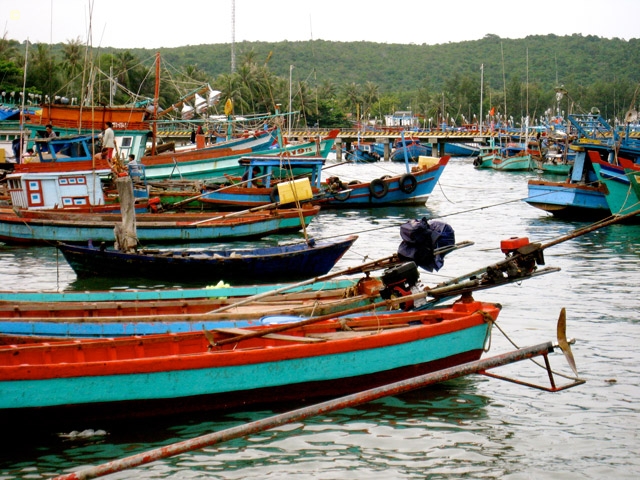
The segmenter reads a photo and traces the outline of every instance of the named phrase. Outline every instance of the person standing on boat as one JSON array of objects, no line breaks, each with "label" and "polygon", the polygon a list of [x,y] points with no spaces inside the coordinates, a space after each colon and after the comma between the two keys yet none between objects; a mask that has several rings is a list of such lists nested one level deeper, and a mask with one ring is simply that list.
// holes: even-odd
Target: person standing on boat
[{"label": "person standing on boat", "polygon": [[116,146],[115,141],[115,134],[112,128],[112,122],[105,122],[106,127],[102,139],[102,146],[107,149],[107,153],[106,158],[110,161],[113,157],[113,153]]},{"label": "person standing on boat", "polygon": [[55,132],[54,132],[51,124],[47,124],[49,125],[46,125],[45,130],[46,133],[45,138],[56,138],[57,136]]}]

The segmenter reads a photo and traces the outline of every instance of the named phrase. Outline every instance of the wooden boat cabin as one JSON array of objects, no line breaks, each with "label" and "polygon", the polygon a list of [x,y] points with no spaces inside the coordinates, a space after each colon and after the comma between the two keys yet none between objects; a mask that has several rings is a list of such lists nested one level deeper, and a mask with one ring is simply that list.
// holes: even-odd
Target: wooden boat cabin
[{"label": "wooden boat cabin", "polygon": [[239,164],[243,167],[244,172],[243,179],[248,181],[246,187],[258,186],[255,184],[261,184],[261,186],[268,188],[282,181],[287,181],[293,178],[308,177],[312,187],[321,189],[321,178],[322,168],[325,162],[325,158],[321,157],[304,157],[294,158],[286,157],[282,159],[278,157],[260,156],[253,156],[249,157],[244,157],[239,160]]}]

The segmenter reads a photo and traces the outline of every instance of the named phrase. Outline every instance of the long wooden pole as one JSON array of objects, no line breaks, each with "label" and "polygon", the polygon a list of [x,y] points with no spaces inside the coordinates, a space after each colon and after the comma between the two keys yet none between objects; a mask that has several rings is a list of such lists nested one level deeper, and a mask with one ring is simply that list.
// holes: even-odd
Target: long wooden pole
[{"label": "long wooden pole", "polygon": [[264,298],[298,287],[335,278],[339,276],[348,275],[376,270],[384,268],[400,263],[400,258],[395,254],[390,256],[386,257],[354,267],[350,267],[342,270],[296,283],[291,284],[266,292],[248,297],[245,299],[206,313],[217,313]]},{"label": "long wooden pole", "polygon": [[548,342],[528,347],[427,374],[422,375],[350,395],[345,396],[263,419],[158,448],[57,477],[53,480],[85,480],[103,476],[206,447],[259,432],[327,413],[363,404],[387,396],[396,395],[437,383],[472,374],[554,352],[554,348],[551,342]]}]

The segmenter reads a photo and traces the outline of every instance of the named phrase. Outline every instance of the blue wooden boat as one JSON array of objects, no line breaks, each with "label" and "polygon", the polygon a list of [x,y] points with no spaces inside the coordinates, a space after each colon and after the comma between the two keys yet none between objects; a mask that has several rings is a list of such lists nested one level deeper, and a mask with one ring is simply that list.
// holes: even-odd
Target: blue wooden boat
[{"label": "blue wooden boat", "polygon": [[541,180],[528,180],[528,197],[523,200],[530,205],[548,212],[561,218],[580,220],[595,220],[607,217],[611,214],[606,198],[606,187],[599,182],[590,160],[585,151],[580,151],[576,156],[571,174],[564,182],[556,182]]},{"label": "blue wooden boat", "polygon": [[380,207],[392,205],[424,205],[431,194],[450,159],[449,155],[439,158],[422,156],[417,166],[407,168],[407,172],[403,174],[383,177],[363,182],[357,181],[343,182],[337,177],[329,177],[324,188],[324,195],[315,202],[325,208]]},{"label": "blue wooden boat", "polygon": [[[413,167],[407,166],[407,173],[368,180],[344,182],[337,176],[328,177],[323,184],[321,177],[324,158],[291,159],[290,166],[299,175],[306,175],[310,180],[310,186],[313,195],[312,202],[325,208],[379,207],[393,205],[423,205],[428,199],[450,159],[449,155],[440,158],[424,157]],[[241,161],[249,179],[248,184],[222,188],[199,195],[199,201],[217,209],[234,209],[254,208],[270,204],[282,202],[277,185],[274,181],[274,171],[282,167],[280,159],[260,157],[247,157]],[[256,186],[254,180],[254,168],[260,169],[261,185]]]},{"label": "blue wooden boat", "polygon": [[[203,310],[192,312],[188,308],[192,303],[206,299],[214,299],[217,303],[221,299],[234,299],[258,295],[286,288],[286,292],[299,292],[303,291],[315,292],[353,287],[358,281],[350,279],[341,279],[331,280],[327,279],[299,286],[290,284],[270,284],[231,286],[224,283],[195,288],[117,288],[106,290],[76,291],[43,291],[39,290],[27,291],[0,290],[0,306],[16,305],[17,317],[29,316],[33,304],[48,304],[54,307],[49,313],[53,316],[59,305],[82,304],[82,308],[87,308],[85,316],[96,316],[89,311],[94,311],[99,303],[108,302],[114,304],[114,314],[121,312],[125,315],[133,315],[150,302],[159,302],[167,301],[174,302],[178,307],[177,311],[160,309],[159,305],[151,303],[151,307],[162,314],[181,313],[197,313]],[[20,305],[27,307],[24,312],[20,312]],[[206,307],[205,312],[215,308]],[[133,307],[133,311],[126,310]],[[1,316],[7,317],[6,313]]]},{"label": "blue wooden boat", "polygon": [[262,283],[271,283],[281,281],[295,281],[324,275],[330,271],[356,240],[358,236],[350,236],[340,240],[315,241],[311,239],[307,242],[247,249],[228,247],[224,249],[143,249],[130,253],[104,247],[58,244],[57,247],[78,277],[152,278],[160,281],[165,280],[216,283],[220,281],[233,284]]},{"label": "blue wooden boat", "polygon": [[[481,147],[478,145],[470,143],[444,143],[444,154],[453,157],[476,157],[480,155],[481,151]],[[431,145],[424,145],[427,149],[427,155],[433,155],[433,149]]]},{"label": "blue wooden boat", "polygon": [[224,328],[204,332],[7,346],[0,349],[0,408],[7,428],[36,429],[82,429],[119,421],[206,409],[222,410],[260,404],[275,404],[348,394],[479,359],[488,344],[492,324],[499,314],[499,305],[466,300],[449,306],[417,312],[398,312],[333,320],[319,317],[276,327]]},{"label": "blue wooden boat", "polygon": [[400,138],[394,144],[394,149],[390,156],[390,160],[396,162],[405,162],[407,158],[409,162],[418,162],[419,156],[430,156],[431,153],[429,148],[421,143],[419,139],[415,138]]},{"label": "blue wooden boat", "polygon": [[[227,176],[233,183],[221,184],[206,191],[195,197],[198,203],[212,209],[225,209],[234,210],[261,207],[270,204],[286,204],[297,198],[289,194],[290,199],[280,198],[280,188],[286,187],[289,192],[298,191],[296,180],[302,180],[308,177],[309,196],[320,195],[323,187],[321,182],[322,170],[325,163],[325,157],[294,158],[282,159],[271,156],[246,156],[238,161],[243,177],[233,177]],[[177,203],[186,203],[188,199]]]},{"label": "blue wooden boat", "polygon": [[347,162],[354,163],[374,163],[380,161],[381,157],[382,157],[374,147],[374,144],[358,143],[353,150],[347,152],[345,157]]},{"label": "blue wooden boat", "polygon": [[[201,331],[203,328],[240,327],[272,324],[299,320],[304,317],[341,313],[371,305],[380,299],[378,292],[383,283],[377,278],[363,278],[353,280],[352,279],[327,280],[301,284],[252,285],[232,287],[221,282],[212,288],[202,289],[168,289],[149,292],[139,291],[64,292],[60,293],[18,292],[10,296],[18,301],[0,301],[0,343],[35,342],[34,337],[49,339],[115,337]],[[45,301],[28,300],[24,298],[45,298]]]},{"label": "blue wooden boat", "polygon": [[[270,234],[297,231],[310,223],[320,210],[318,206],[305,205],[300,209],[283,209],[223,215],[208,213],[158,214],[149,213],[136,215],[136,229],[138,241],[148,244],[159,243],[210,242],[223,239],[259,238]],[[12,244],[47,244],[51,242],[78,243],[85,244],[90,240],[94,242],[110,242],[114,240],[114,227],[122,221],[121,214],[99,213],[75,213],[62,210],[17,210],[5,208],[0,210],[0,240]]]}]

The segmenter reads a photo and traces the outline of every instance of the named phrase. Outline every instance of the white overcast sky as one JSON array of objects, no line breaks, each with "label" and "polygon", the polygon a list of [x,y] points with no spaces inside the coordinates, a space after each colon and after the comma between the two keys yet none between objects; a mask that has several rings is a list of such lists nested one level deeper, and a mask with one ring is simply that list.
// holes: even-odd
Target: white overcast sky
[{"label": "white overcast sky", "polygon": [[367,41],[385,43],[437,44],[481,39],[488,33],[512,39],[539,34],[571,35],[578,34],[621,39],[640,38],[640,0],[484,0],[378,0],[314,0],[136,0],[0,0],[0,18],[4,35],[9,39],[46,43],[57,43],[79,38],[83,43],[94,47],[143,48],[175,47],[188,45],[232,43],[232,6],[235,2],[235,41],[303,41],[321,39],[331,41]]}]

